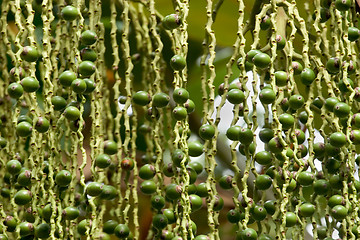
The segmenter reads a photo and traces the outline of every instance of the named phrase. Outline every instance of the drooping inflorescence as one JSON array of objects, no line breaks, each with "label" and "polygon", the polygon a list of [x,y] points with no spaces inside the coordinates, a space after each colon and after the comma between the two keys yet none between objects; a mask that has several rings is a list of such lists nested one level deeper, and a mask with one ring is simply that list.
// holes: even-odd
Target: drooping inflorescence
[{"label": "drooping inflorescence", "polygon": [[[358,68],[359,38],[357,0],[282,1],[276,0],[199,1],[179,0],[91,0],[87,1],[3,0],[1,4],[0,27],[0,121],[0,239],[197,239],[237,239],[241,240],[292,239],[358,239],[360,235],[359,199],[360,185],[358,173],[360,134]],[[202,16],[201,32],[193,15]],[[226,41],[222,34],[235,25],[237,30],[227,32]]]}]

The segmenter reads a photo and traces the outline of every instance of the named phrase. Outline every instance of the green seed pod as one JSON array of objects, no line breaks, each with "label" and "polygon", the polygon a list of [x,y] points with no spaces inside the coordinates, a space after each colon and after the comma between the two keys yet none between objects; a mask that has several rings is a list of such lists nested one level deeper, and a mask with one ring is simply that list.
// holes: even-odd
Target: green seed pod
[{"label": "green seed pod", "polygon": [[62,187],[65,187],[69,185],[72,179],[72,176],[70,172],[66,170],[62,170],[56,174],[55,180],[56,184]]},{"label": "green seed pod", "polygon": [[46,238],[50,237],[51,227],[49,224],[45,223],[42,223],[37,226],[36,226],[35,231],[35,235],[37,238],[44,239],[48,239]]},{"label": "green seed pod", "polygon": [[35,128],[38,132],[43,133],[47,132],[50,126],[50,122],[44,117],[38,117],[37,122],[36,120]]},{"label": "green seed pod", "polygon": [[98,196],[102,193],[103,188],[103,184],[96,182],[92,182],[90,183],[86,186],[86,190],[85,191],[87,195],[88,193],[88,195],[93,197]]}]

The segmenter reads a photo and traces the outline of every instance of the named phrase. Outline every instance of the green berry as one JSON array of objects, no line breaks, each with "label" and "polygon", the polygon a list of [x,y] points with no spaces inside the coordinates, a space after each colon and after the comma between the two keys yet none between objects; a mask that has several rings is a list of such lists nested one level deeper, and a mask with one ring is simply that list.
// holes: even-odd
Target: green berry
[{"label": "green berry", "polygon": [[304,96],[302,96],[298,94],[294,94],[296,95],[292,95],[289,99],[289,104],[290,108],[291,108],[295,110],[299,109],[300,108],[304,105],[305,101],[303,97]]},{"label": "green berry", "polygon": [[275,200],[268,200],[264,203],[264,207],[269,215],[273,215],[276,211],[277,207],[276,209],[276,204]]},{"label": "green berry", "polygon": [[305,202],[305,203],[302,204],[299,208],[299,214],[304,217],[309,217],[313,215],[315,211],[315,206],[313,204]]},{"label": "green berry", "polygon": [[349,27],[348,30],[348,37],[349,41],[356,41],[360,36],[360,30],[358,28],[354,27]]},{"label": "green berry", "polygon": [[178,88],[174,90],[173,94],[173,98],[176,103],[180,104],[184,104],[189,98],[189,93],[186,89],[182,88]]},{"label": "green berry", "polygon": [[11,160],[7,162],[6,167],[7,172],[13,175],[15,175],[19,174],[22,168],[22,164],[17,160]]},{"label": "green berry", "polygon": [[159,93],[158,93],[153,96],[152,103],[154,107],[162,108],[167,106],[169,104],[170,98],[166,93],[161,92]]},{"label": "green berry", "polygon": [[86,194],[93,197],[98,196],[102,193],[103,189],[103,184],[98,182],[92,182],[87,185],[85,190]]},{"label": "green berry", "polygon": [[[254,229],[250,228],[246,228],[246,229],[240,232],[238,234],[240,233],[240,238],[238,239],[246,240],[257,240],[258,236],[257,232]],[[236,238],[237,240],[238,238],[238,237]]]},{"label": "green berry", "polygon": [[161,210],[165,205],[165,198],[163,196],[159,195],[156,195],[152,196],[150,201],[152,208],[159,210]]},{"label": "green berry", "polygon": [[96,68],[95,64],[91,61],[82,61],[79,65],[78,70],[81,76],[85,77],[89,77],[95,72]]},{"label": "green berry", "polygon": [[168,220],[165,215],[161,214],[156,214],[153,218],[152,222],[154,227],[158,229],[162,229],[166,227],[168,223]]},{"label": "green berry", "polygon": [[262,68],[260,69],[266,68],[270,65],[271,61],[271,59],[269,55],[265,53],[260,53],[256,54],[253,58],[253,62],[257,68]]},{"label": "green berry", "polygon": [[256,185],[257,189],[262,190],[266,190],[270,188],[272,184],[272,180],[271,177],[265,174],[261,174],[263,175],[258,175],[255,181],[255,187]]},{"label": "green berry", "polygon": [[287,72],[283,71],[277,71],[274,73],[275,77],[276,85],[279,87],[286,86],[286,85],[289,80],[289,78]]},{"label": "green berry", "polygon": [[17,205],[25,205],[29,203],[31,201],[32,197],[32,193],[28,190],[19,190],[14,196],[14,200]]},{"label": "green berry", "polygon": [[20,236],[22,237],[30,235],[32,235],[34,231],[34,227],[32,223],[26,222],[22,222],[18,225]]},{"label": "green berry", "polygon": [[283,36],[279,35],[276,35],[275,39],[277,46],[277,50],[281,50],[285,48],[286,44],[286,40]]},{"label": "green berry", "polygon": [[17,183],[22,186],[27,186],[31,184],[31,171],[27,170],[26,170],[22,172],[18,175],[17,179]]},{"label": "green berry", "polygon": [[61,12],[62,17],[66,20],[68,21],[72,21],[76,19],[79,15],[79,10],[76,8],[72,6],[68,5],[69,6],[64,7]]},{"label": "green berry", "polygon": [[309,85],[315,80],[316,76],[316,75],[312,69],[308,68],[304,68],[301,73],[300,76],[301,81],[303,84],[308,86]]},{"label": "green berry", "polygon": [[192,194],[190,195],[189,196],[190,203],[191,207],[191,211],[194,212],[198,210],[202,207],[202,200],[198,195]]},{"label": "green berry", "polygon": [[113,155],[117,153],[118,151],[117,143],[115,141],[111,140],[106,140],[104,143],[104,153],[109,155]]},{"label": "green berry", "polygon": [[25,46],[23,49],[22,53],[21,51],[21,58],[26,61],[29,62],[34,62],[39,58],[39,54],[38,50],[34,47],[30,46]]},{"label": "green berry", "polygon": [[349,105],[345,103],[341,102],[336,103],[333,109],[334,114],[338,117],[341,118],[347,117],[350,113],[351,110]]},{"label": "green berry", "polygon": [[303,69],[303,67],[301,63],[296,61],[293,61],[292,64],[292,68],[294,72],[294,75],[300,75],[302,73]]},{"label": "green berry", "polygon": [[86,47],[87,48],[83,48],[80,52],[81,60],[84,61],[88,61],[95,62],[97,59],[97,54],[93,49]]},{"label": "green berry", "polygon": [[339,58],[333,57],[335,58],[331,58],[327,61],[326,66],[327,71],[331,74],[337,74],[340,70],[341,63]]},{"label": "green berry", "polygon": [[170,62],[170,66],[171,66],[173,70],[178,71],[179,71],[183,70],[186,66],[186,61],[184,57],[179,55],[175,55],[171,58]]},{"label": "green berry", "polygon": [[38,117],[38,118],[35,124],[35,128],[38,132],[43,133],[47,132],[50,126],[50,124],[49,120],[44,117]]},{"label": "green berry", "polygon": [[214,126],[213,126],[209,124],[204,124],[206,125],[202,125],[199,129],[199,136],[204,140],[209,140],[213,138],[215,134],[215,130]]},{"label": "green berry", "polygon": [[92,224],[92,221],[87,219],[84,219],[78,223],[77,228],[77,232],[81,235],[83,236],[87,234],[86,233],[87,228],[90,228]]},{"label": "green berry", "polygon": [[245,100],[245,96],[244,92],[239,89],[231,89],[227,94],[227,96],[226,97],[229,102],[233,104],[237,104],[241,103]]},{"label": "green berry", "polygon": [[8,87],[8,92],[9,96],[15,99],[19,99],[23,94],[24,90],[21,84],[17,83],[11,83]]},{"label": "green berry", "polygon": [[64,71],[64,72],[60,74],[59,79],[60,84],[66,87],[72,86],[71,85],[72,83],[77,77],[75,73],[69,70],[68,70]]},{"label": "green berry", "polygon": [[102,191],[99,196],[100,199],[109,200],[113,200],[118,196],[117,189],[114,187],[110,185],[103,185],[102,187]]},{"label": "green berry", "polygon": [[203,152],[203,144],[202,144],[198,141],[192,141],[194,142],[189,142],[188,145],[188,150],[189,156],[196,157],[200,156]]},{"label": "green berry", "polygon": [[55,180],[56,184],[62,187],[65,187],[69,185],[72,179],[72,176],[70,172],[66,170],[62,170],[56,174]]},{"label": "green berry", "polygon": [[49,224],[45,223],[42,223],[37,226],[36,225],[35,232],[35,236],[40,239],[46,239],[50,237],[51,227]]},{"label": "green berry", "polygon": [[98,37],[97,36],[95,32],[90,30],[88,30],[84,31],[81,35],[81,43],[85,45],[90,45],[94,44],[97,40]]},{"label": "green berry", "polygon": [[227,138],[233,141],[238,141],[240,136],[240,131],[241,133],[242,128],[239,126],[234,125],[227,129],[227,130],[226,134]]},{"label": "green berry", "polygon": [[231,223],[235,224],[239,222],[241,220],[241,216],[239,211],[236,209],[232,209],[228,211],[227,216],[227,220]]},{"label": "green berry", "polygon": [[261,90],[259,96],[260,101],[264,104],[271,104],[275,101],[276,97],[276,95],[274,91],[271,89],[265,88]]},{"label": "green berry", "polygon": [[267,143],[274,137],[274,133],[272,129],[268,128],[265,128],[261,129],[259,133],[259,137],[262,142]]},{"label": "green berry", "polygon": [[287,130],[291,128],[292,127],[293,127],[295,121],[294,117],[290,114],[286,113],[284,113],[279,116],[279,120],[282,125],[282,128],[285,130]]},{"label": "green berry", "polygon": [[229,175],[225,175],[221,177],[218,182],[219,182],[219,184],[221,188],[226,190],[231,189],[232,189],[233,186],[232,185],[233,176]]},{"label": "green berry", "polygon": [[190,99],[188,99],[184,104],[185,109],[186,107],[187,113],[188,114],[190,114],[195,111],[195,103]]},{"label": "green berry", "polygon": [[246,58],[248,62],[253,63],[254,63],[253,60],[253,59],[255,56],[256,55],[262,53],[260,50],[254,50],[256,49],[252,50],[251,50],[247,53]]},{"label": "green berry", "polygon": [[188,113],[185,107],[178,106],[174,108],[172,112],[172,115],[175,120],[180,121],[185,119]]},{"label": "green berry", "polygon": [[30,123],[23,121],[25,122],[20,122],[16,127],[16,131],[19,136],[23,137],[27,137],[31,135],[32,131],[32,125]]},{"label": "green berry", "polygon": [[162,21],[163,27],[168,30],[171,30],[176,28],[180,26],[181,24],[181,19],[179,15],[175,14],[172,14],[165,16]]},{"label": "green berry", "polygon": [[20,82],[25,92],[34,92],[38,90],[40,86],[39,81],[36,79],[32,77],[24,77]]},{"label": "green berry", "polygon": [[286,222],[286,227],[291,227],[297,224],[297,216],[292,212],[286,212],[285,220]]},{"label": "green berry", "polygon": [[260,26],[261,30],[266,30],[270,28],[271,24],[271,19],[269,15],[265,15],[262,19],[260,23]]},{"label": "green berry", "polygon": [[155,176],[156,172],[155,167],[153,165],[147,164],[143,166],[139,169],[139,177],[145,180],[147,180],[151,179]]},{"label": "green berry", "polygon": [[52,96],[51,102],[54,107],[55,112],[56,111],[60,111],[64,109],[65,109],[65,108],[67,104],[66,100],[63,97],[59,96],[54,96],[53,98]]},{"label": "green berry", "polygon": [[171,184],[167,185],[165,190],[166,196],[168,199],[172,200],[176,200],[180,198],[181,196],[182,191],[181,186],[174,184]]},{"label": "green berry", "polygon": [[155,193],[157,188],[156,183],[152,180],[146,180],[140,184],[140,189],[142,193],[150,195],[151,194]]},{"label": "green berry", "polygon": [[85,92],[87,87],[87,86],[86,82],[82,79],[74,79],[76,80],[72,81],[71,86],[72,90],[76,93],[80,94]]},{"label": "green berry", "polygon": [[77,218],[80,214],[79,209],[75,207],[71,206],[67,207],[62,211],[62,216],[67,220],[73,220]]},{"label": "green berry", "polygon": [[298,174],[297,181],[300,185],[304,186],[308,186],[312,184],[315,178],[314,174],[311,172],[303,171]]},{"label": "green berry", "polygon": [[330,135],[330,144],[335,147],[341,147],[345,145],[347,141],[346,135],[341,132],[335,132]]},{"label": "green berry", "polygon": [[345,11],[349,10],[352,4],[351,2],[353,1],[349,0],[335,0],[335,6],[337,10],[341,11]]},{"label": "green berry", "polygon": [[261,206],[257,205],[254,206],[254,207],[250,209],[250,213],[252,218],[257,221],[261,221],[265,219],[266,218],[267,212],[265,208]]},{"label": "green berry", "polygon": [[80,110],[77,108],[73,106],[69,106],[65,108],[64,115],[68,120],[73,121],[74,121],[80,118]]},{"label": "green berry", "polygon": [[340,102],[337,98],[333,97],[330,97],[326,99],[325,102],[325,108],[329,111],[333,112],[335,105]]},{"label": "green berry", "polygon": [[168,220],[168,224],[172,224],[176,222],[176,217],[174,211],[170,209],[163,209],[162,212],[162,214],[166,216]]},{"label": "green berry", "polygon": [[99,154],[95,159],[95,166],[99,167],[100,168],[105,168],[109,167],[111,163],[111,159],[109,155],[105,154]]},{"label": "green berry", "polygon": [[139,105],[141,106],[145,106],[150,103],[151,99],[151,98],[148,92],[144,91],[140,91],[136,92],[133,96],[133,99],[134,103]]},{"label": "green berry", "polygon": [[342,220],[346,218],[347,215],[348,217],[348,209],[341,205],[338,205],[334,206],[331,210],[331,215],[337,220]]},{"label": "green berry", "polygon": [[103,228],[103,232],[110,234],[113,234],[115,229],[118,225],[118,222],[114,220],[109,220],[105,222],[104,221]]}]

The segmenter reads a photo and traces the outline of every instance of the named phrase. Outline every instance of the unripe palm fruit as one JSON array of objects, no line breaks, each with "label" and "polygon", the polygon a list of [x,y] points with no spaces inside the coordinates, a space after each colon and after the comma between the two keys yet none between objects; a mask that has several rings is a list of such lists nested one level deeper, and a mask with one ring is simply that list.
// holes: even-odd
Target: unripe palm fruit
[{"label": "unripe palm fruit", "polygon": [[179,55],[175,55],[171,58],[170,62],[170,66],[171,66],[173,70],[178,71],[179,71],[183,70],[186,66],[186,61],[184,57]]},{"label": "unripe palm fruit", "polygon": [[32,77],[24,77],[20,82],[25,92],[34,92],[38,90],[40,86],[39,81],[36,79]]},{"label": "unripe palm fruit", "polygon": [[181,19],[179,15],[175,14],[172,14],[165,16],[162,21],[163,27],[168,30],[171,30],[176,28],[180,26],[181,24]]},{"label": "unripe palm fruit", "polygon": [[144,91],[140,91],[136,92],[133,96],[133,100],[135,104],[137,104],[141,106],[145,106],[150,103],[151,99],[150,94],[148,92]]},{"label": "unripe palm fruit", "polygon": [[23,94],[24,90],[21,84],[14,82],[15,83],[11,83],[8,87],[8,92],[9,96],[15,99],[19,99]]},{"label": "unripe palm fruit", "polygon": [[349,27],[348,30],[348,37],[349,41],[356,41],[360,36],[360,30],[358,28],[354,27]]},{"label": "unripe palm fruit", "polygon": [[60,74],[59,79],[60,84],[66,87],[72,86],[71,85],[72,83],[77,77],[75,73],[69,70],[68,70],[64,71],[64,72]]},{"label": "unripe palm fruit", "polygon": [[351,0],[335,0],[335,6],[337,10],[342,11],[346,11],[350,9],[348,8],[350,8],[352,4],[351,5]]},{"label": "unripe palm fruit", "polygon": [[301,72],[300,76],[301,82],[305,85],[309,85],[315,80],[316,76],[313,70],[309,68],[303,68],[305,69]]},{"label": "unripe palm fruit", "polygon": [[84,31],[81,35],[81,43],[85,45],[91,45],[95,43],[97,39],[97,36],[95,32],[90,30],[88,30]]},{"label": "unripe palm fruit", "polygon": [[173,98],[176,103],[180,104],[184,104],[189,98],[189,93],[186,89],[182,88],[176,88],[173,93]]},{"label": "unripe palm fruit", "polygon": [[78,9],[72,6],[68,5],[69,6],[64,7],[61,12],[62,17],[66,20],[69,21],[75,20],[78,17],[79,13]]},{"label": "unripe palm fruit", "polygon": [[39,54],[38,50],[34,47],[30,46],[26,46],[23,49],[22,53],[21,51],[21,58],[28,62],[34,62],[39,58]]},{"label": "unripe palm fruit", "polygon": [[277,46],[277,50],[281,50],[285,48],[286,43],[286,39],[282,36],[280,35],[276,35],[275,39]]},{"label": "unripe palm fruit", "polygon": [[253,62],[257,68],[262,68],[260,69],[266,68],[270,65],[271,61],[271,59],[269,55],[265,53],[258,53],[260,54],[256,54],[253,59]]}]

